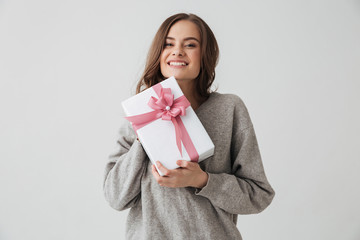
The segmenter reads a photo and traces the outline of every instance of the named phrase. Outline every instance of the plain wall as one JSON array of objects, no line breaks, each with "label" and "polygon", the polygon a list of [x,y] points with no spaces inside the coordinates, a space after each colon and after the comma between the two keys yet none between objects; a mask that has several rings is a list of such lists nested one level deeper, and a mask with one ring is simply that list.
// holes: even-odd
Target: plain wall
[{"label": "plain wall", "polygon": [[119,212],[110,208],[103,196],[102,187],[105,163],[115,144],[117,131],[123,115],[120,102],[134,93],[136,82],[142,74],[148,49],[156,30],[167,17],[178,12],[195,13],[205,20],[215,33],[220,47],[220,56],[215,83],[220,93],[234,93],[240,96],[248,107],[256,132],[267,176],[277,194],[273,202],[261,215],[239,215],[238,227],[245,240],[294,240],[311,239],[360,240],[360,145],[360,66],[360,2],[353,0],[337,0],[211,1],[111,1],[73,0],[69,1],[23,0],[1,0],[0,5],[0,240],[24,239],[45,240],[70,239],[124,239],[125,224],[128,211]]}]

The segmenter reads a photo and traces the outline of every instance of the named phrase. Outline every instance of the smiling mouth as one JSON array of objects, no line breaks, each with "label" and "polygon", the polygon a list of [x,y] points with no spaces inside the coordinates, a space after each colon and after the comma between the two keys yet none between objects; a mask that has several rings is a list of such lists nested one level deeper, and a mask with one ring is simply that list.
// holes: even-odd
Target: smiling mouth
[{"label": "smiling mouth", "polygon": [[187,66],[188,64],[184,62],[168,62],[168,65],[173,66]]}]

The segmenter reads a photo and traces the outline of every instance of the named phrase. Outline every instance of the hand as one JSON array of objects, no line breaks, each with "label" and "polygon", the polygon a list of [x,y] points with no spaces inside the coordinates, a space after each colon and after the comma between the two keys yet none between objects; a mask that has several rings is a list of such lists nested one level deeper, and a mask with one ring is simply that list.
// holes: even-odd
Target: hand
[{"label": "hand", "polygon": [[198,163],[186,161],[187,160],[179,160],[175,163],[181,168],[170,170],[166,168],[158,161],[156,162],[157,166],[164,176],[160,176],[156,169],[156,167],[152,164],[152,173],[156,180],[159,184],[161,186],[174,188],[181,187],[188,187],[203,188],[207,184],[208,178],[208,174],[201,169]]}]

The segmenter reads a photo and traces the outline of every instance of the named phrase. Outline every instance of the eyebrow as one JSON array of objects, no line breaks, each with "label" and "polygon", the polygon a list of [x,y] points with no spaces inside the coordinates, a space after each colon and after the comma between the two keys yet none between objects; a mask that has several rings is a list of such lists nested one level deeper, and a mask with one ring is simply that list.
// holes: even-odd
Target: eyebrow
[{"label": "eyebrow", "polygon": [[[194,40],[198,42],[199,44],[200,42],[200,41],[194,37],[188,37],[184,39],[185,41],[190,40]],[[171,37],[166,37],[166,39],[175,40],[175,38]]]}]

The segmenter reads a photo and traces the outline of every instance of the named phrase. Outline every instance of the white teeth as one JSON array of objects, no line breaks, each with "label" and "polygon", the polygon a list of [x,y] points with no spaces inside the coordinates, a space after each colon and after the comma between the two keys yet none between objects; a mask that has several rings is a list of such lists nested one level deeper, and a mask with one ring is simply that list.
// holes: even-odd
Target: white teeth
[{"label": "white teeth", "polygon": [[170,62],[170,65],[175,66],[186,66],[186,63],[182,62]]}]

